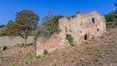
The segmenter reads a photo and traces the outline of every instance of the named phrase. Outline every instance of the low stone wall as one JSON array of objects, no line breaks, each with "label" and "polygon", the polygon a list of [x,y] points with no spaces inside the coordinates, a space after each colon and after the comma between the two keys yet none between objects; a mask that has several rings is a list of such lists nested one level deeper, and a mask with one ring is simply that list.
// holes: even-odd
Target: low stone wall
[{"label": "low stone wall", "polygon": [[[0,37],[0,45],[13,46],[17,44],[23,44],[24,43],[24,39],[19,36],[12,38],[11,38],[7,36],[3,36],[5,37]],[[35,36],[29,36],[27,40],[27,44],[33,43],[33,37]]]}]

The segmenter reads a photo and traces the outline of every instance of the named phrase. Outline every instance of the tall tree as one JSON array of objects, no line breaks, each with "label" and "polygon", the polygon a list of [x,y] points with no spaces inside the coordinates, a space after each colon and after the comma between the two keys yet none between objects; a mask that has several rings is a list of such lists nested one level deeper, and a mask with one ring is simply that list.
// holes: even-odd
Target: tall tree
[{"label": "tall tree", "polygon": [[59,19],[63,17],[64,16],[52,15],[54,14],[51,14],[47,15],[44,19],[43,23],[38,30],[37,34],[35,35],[34,40],[36,40],[40,37],[47,37],[45,38],[49,37],[48,38],[54,34],[55,33],[59,32],[60,31],[59,28]]},{"label": "tall tree", "polygon": [[[9,30],[8,33],[10,33],[6,35],[14,36],[12,35],[16,36],[18,36],[16,35],[20,36],[25,39],[24,45],[25,44],[26,46],[27,42],[27,39],[31,32],[35,30],[37,26],[39,18],[39,16],[30,10],[23,10],[19,12],[17,12],[15,22],[11,22],[8,26],[7,30]],[[9,27],[10,27],[10,28],[9,29]]]},{"label": "tall tree", "polygon": [[16,31],[15,30],[17,26],[16,26],[14,21],[10,20],[7,24],[5,31],[8,36],[13,37],[11,36],[16,36]]},{"label": "tall tree", "polygon": [[50,35],[54,33],[59,31],[59,19],[64,16],[49,15],[45,17],[44,24],[43,24],[45,27],[48,35]]}]

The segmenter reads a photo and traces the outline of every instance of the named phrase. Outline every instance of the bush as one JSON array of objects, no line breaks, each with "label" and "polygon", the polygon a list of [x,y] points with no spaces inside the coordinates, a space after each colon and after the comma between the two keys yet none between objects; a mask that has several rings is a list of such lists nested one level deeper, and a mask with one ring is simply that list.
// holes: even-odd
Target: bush
[{"label": "bush", "polygon": [[5,28],[3,27],[4,28],[0,28],[0,37],[2,37],[6,35]]},{"label": "bush", "polygon": [[31,61],[37,58],[37,57],[35,52],[30,52],[32,53],[28,53],[25,57],[23,61],[23,62],[27,64],[31,64],[33,62]]},{"label": "bush", "polygon": [[42,55],[48,55],[48,51],[46,50],[44,50],[44,54]]},{"label": "bush", "polygon": [[34,39],[35,40],[37,41],[40,36],[41,38],[44,34],[44,33],[40,31],[35,34]]},{"label": "bush", "polygon": [[69,34],[67,34],[65,39],[68,40],[69,43],[72,47],[73,45],[73,37]]},{"label": "bush", "polygon": [[105,15],[106,23],[107,21],[107,27],[113,26],[117,26],[117,10],[110,12],[109,14]]}]

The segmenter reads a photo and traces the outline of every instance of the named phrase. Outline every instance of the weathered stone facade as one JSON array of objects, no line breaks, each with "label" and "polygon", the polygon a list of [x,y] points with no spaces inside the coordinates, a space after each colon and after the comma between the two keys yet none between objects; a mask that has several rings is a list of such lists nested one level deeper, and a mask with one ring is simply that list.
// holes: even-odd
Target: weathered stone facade
[{"label": "weathered stone facade", "polygon": [[43,54],[43,51],[46,50],[49,52],[51,52],[55,50],[56,49],[64,48],[65,47],[69,46],[69,44],[67,40],[65,38],[67,34],[68,34],[72,35],[74,43],[73,41],[73,44],[78,45],[76,44],[81,44],[82,42],[93,38],[98,38],[96,37],[102,36],[103,33],[106,32],[106,22],[104,17],[99,14],[95,11],[92,11],[92,12],[85,14],[78,14],[74,17],[69,18],[65,17],[64,17],[60,19],[59,20],[59,26],[61,31],[57,34],[55,34],[49,38],[49,39],[45,41],[41,41],[37,43],[37,55],[39,55]]}]

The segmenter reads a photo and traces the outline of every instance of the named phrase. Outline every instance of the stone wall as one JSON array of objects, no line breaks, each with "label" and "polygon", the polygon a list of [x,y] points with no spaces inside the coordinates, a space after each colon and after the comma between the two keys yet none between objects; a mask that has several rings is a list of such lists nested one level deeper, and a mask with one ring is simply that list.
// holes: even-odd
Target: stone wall
[{"label": "stone wall", "polygon": [[[24,43],[24,39],[19,36],[12,38],[11,38],[7,36],[3,36],[5,37],[0,37],[0,46],[3,45],[9,46],[13,46],[19,44],[23,44]],[[33,43],[33,40],[34,36],[29,36],[27,40],[27,44],[29,44]]]},{"label": "stone wall", "polygon": [[56,49],[64,48],[68,46],[69,46],[69,44],[67,40],[65,38],[67,34],[70,34],[73,38],[73,42],[74,40],[73,44],[78,45],[76,44],[80,44],[84,41],[89,40],[93,38],[96,38],[100,36],[105,32],[106,32],[106,25],[105,18],[99,14],[95,11],[85,14],[79,14],[74,17],[68,18],[69,17],[64,17],[60,19],[59,20],[59,24],[60,32],[57,34],[55,34],[48,39],[44,41],[41,41],[37,42],[37,55],[42,55],[45,49],[46,50],[49,52],[54,51]]},{"label": "stone wall", "polygon": [[62,35],[64,36],[62,37],[64,41],[66,39],[64,39],[67,34],[71,34],[73,36],[75,44],[82,44],[80,43],[84,40],[87,40],[95,37],[95,38],[99,36],[102,36],[100,35],[106,31],[106,23],[104,17],[99,14],[95,11],[85,14],[80,14],[76,15],[76,17],[69,19],[65,17],[61,19],[60,18],[59,24],[61,32]]}]

